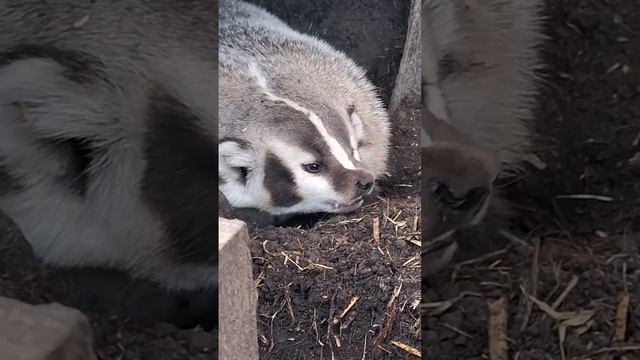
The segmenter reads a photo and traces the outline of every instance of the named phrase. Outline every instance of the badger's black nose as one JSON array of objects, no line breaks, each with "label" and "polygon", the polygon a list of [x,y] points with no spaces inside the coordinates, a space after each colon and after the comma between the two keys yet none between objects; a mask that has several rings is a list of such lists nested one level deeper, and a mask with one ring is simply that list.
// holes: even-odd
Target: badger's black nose
[{"label": "badger's black nose", "polygon": [[442,183],[438,183],[433,191],[440,203],[452,210],[463,212],[475,213],[483,205],[485,200],[490,195],[490,186],[478,186],[470,188],[460,192],[460,194],[456,194],[448,185]]},{"label": "badger's black nose", "polygon": [[373,185],[373,181],[371,181],[363,180],[365,181],[359,180],[356,181],[356,187],[357,185],[358,189],[364,192],[365,192],[371,189]]}]

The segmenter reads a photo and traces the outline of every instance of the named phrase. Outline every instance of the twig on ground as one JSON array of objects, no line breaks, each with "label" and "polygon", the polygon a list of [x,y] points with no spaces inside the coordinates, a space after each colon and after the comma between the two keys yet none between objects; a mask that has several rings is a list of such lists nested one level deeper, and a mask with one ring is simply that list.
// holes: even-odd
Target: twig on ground
[{"label": "twig on ground", "polygon": [[375,242],[379,242],[380,238],[380,220],[377,216],[373,218],[372,223],[372,235],[373,239]]},{"label": "twig on ground", "polygon": [[523,294],[528,297],[531,301],[537,305],[539,309],[558,322],[558,337],[561,356],[562,360],[566,360],[566,355],[564,347],[564,343],[566,338],[566,332],[569,327],[582,327],[590,322],[597,310],[585,310],[578,312],[559,312],[553,309],[551,306],[544,302],[527,293],[523,286],[521,284],[520,288]]},{"label": "twig on ground", "polygon": [[365,333],[364,343],[363,348],[363,352],[361,360],[365,360],[366,358],[367,341],[367,337],[368,333]]},{"label": "twig on ground", "polygon": [[567,199],[588,200],[594,200],[606,202],[611,202],[614,200],[612,197],[600,195],[590,194],[570,194],[568,195],[557,195],[556,198],[561,199]]},{"label": "twig on ground", "polygon": [[453,306],[457,302],[467,296],[483,297],[483,294],[474,292],[461,292],[457,297],[447,300],[435,302],[423,303],[421,305],[421,311],[425,311],[428,309],[436,309],[429,315],[438,315],[444,312]]},{"label": "twig on ground", "polygon": [[473,339],[473,336],[465,332],[458,328],[446,323],[445,322],[442,326],[446,328],[459,334],[460,335],[469,339]]},{"label": "twig on ground", "polygon": [[629,312],[630,295],[624,293],[620,298],[616,309],[614,325],[614,335],[612,340],[612,344],[617,344],[626,341],[627,324]]},{"label": "twig on ground", "polygon": [[289,315],[291,318],[291,322],[292,324],[295,320],[291,298],[289,293],[289,289],[293,282],[292,282],[288,284],[287,284],[284,289],[284,295]]},{"label": "twig on ground", "polygon": [[552,305],[552,307],[555,311],[561,304],[572,290],[574,289],[578,282],[578,277],[574,275],[570,281],[567,286],[554,302]]},{"label": "twig on ground", "polygon": [[588,360],[586,359],[591,359],[596,355],[601,355],[607,353],[615,353],[619,354],[629,352],[633,352],[640,351],[640,345],[629,345],[625,346],[613,347],[608,347],[600,349],[589,354],[589,355],[582,358],[583,359]]},{"label": "twig on ground", "polygon": [[[528,294],[533,294],[531,295],[536,296],[537,292],[537,288],[539,257],[541,242],[541,238],[536,238],[534,241],[534,253],[533,253],[531,270],[529,282],[530,290],[529,288]],[[532,301],[527,301],[526,306],[525,314],[523,318],[522,323],[520,327],[520,331],[524,331],[527,326],[532,312],[533,306]]]},{"label": "twig on ground", "polygon": [[507,322],[506,299],[504,296],[496,300],[490,300],[488,303],[489,316],[488,323],[489,348],[490,358],[492,360],[508,360],[507,328]]},{"label": "twig on ground", "polygon": [[393,294],[392,294],[385,310],[385,319],[382,328],[376,337],[372,340],[371,347],[381,347],[387,339],[390,334],[397,317],[398,312],[398,308],[396,305],[396,300],[402,288],[402,281],[394,290]]},{"label": "twig on ground", "polygon": [[390,343],[406,352],[415,356],[421,358],[421,352],[417,349],[408,345],[404,344],[400,342],[391,340]]},{"label": "twig on ground", "polygon": [[455,265],[455,268],[451,276],[451,282],[455,282],[457,275],[462,267],[464,266],[482,262],[504,254],[510,250],[505,248],[503,249],[488,253],[476,258],[464,261],[459,263]]},{"label": "twig on ground", "polygon": [[526,241],[507,231],[503,229],[500,229],[498,233],[506,239],[510,241],[513,245],[524,247],[530,250],[534,247]]},{"label": "twig on ground", "polygon": [[339,323],[346,315],[351,309],[359,299],[359,296],[353,296],[350,301],[348,305],[343,309],[341,313],[333,318],[332,323],[335,325]]}]

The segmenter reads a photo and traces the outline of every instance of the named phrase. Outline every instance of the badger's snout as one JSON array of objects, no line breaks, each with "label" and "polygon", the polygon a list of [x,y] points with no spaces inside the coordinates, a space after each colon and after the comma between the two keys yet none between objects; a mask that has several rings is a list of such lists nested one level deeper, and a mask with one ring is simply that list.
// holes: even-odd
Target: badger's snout
[{"label": "badger's snout", "polygon": [[422,147],[422,178],[423,224],[427,240],[431,238],[435,238],[446,232],[462,228],[479,223],[486,213],[492,194],[493,184],[498,172],[498,160],[493,154],[479,146],[474,142],[470,135],[463,132],[444,121],[435,117],[432,113],[424,111],[422,121],[423,131],[429,135],[430,141],[428,145]]},{"label": "badger's snout", "polygon": [[422,149],[422,159],[423,163],[422,176],[423,224],[428,227],[426,234],[428,238],[436,237],[452,229],[460,229],[480,222],[486,212],[491,198],[494,176],[484,159],[467,147],[448,144],[438,144]]},{"label": "badger's snout", "polygon": [[469,148],[459,144],[441,143],[435,143],[429,147],[422,148],[422,220],[423,250],[423,274],[429,275],[438,271],[449,263],[457,250],[457,244],[454,235],[456,231],[478,223],[482,220],[491,200],[492,192],[492,183],[495,176],[486,162]]},{"label": "badger's snout", "polygon": [[373,172],[365,169],[356,169],[351,172],[351,183],[353,184],[356,196],[361,196],[369,194],[373,188],[375,180],[375,176]]},{"label": "badger's snout", "polygon": [[462,213],[476,214],[481,210],[491,191],[491,184],[488,183],[475,186],[461,188],[462,193],[458,193],[448,185],[446,183],[436,182],[433,187],[434,199],[440,204],[449,212],[453,213],[457,212]]}]

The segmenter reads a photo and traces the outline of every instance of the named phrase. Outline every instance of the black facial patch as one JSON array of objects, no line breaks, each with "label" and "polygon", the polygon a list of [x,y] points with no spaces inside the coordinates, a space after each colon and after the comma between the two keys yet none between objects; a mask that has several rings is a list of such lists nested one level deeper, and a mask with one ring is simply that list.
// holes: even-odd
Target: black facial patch
[{"label": "black facial patch", "polygon": [[293,175],[287,167],[272,153],[267,153],[266,157],[265,166],[264,187],[270,192],[272,200],[274,206],[281,207],[288,207],[294,205],[302,200],[299,195],[295,192],[296,186]]},{"label": "black facial patch", "polygon": [[51,59],[64,67],[63,75],[70,80],[80,84],[91,83],[100,80],[109,83],[108,77],[106,75],[104,70],[105,66],[101,61],[89,54],[82,51],[61,49],[54,46],[48,45],[23,44],[0,53],[0,66],[6,65],[15,61],[33,58]]},{"label": "black facial patch", "polygon": [[216,190],[218,175],[216,167],[217,155],[217,147],[214,139],[210,139],[198,125],[199,120],[186,105],[173,97],[159,92],[150,97],[147,112],[147,122],[148,126],[144,141],[144,150],[146,166],[141,187],[144,200],[155,210],[164,223],[173,249],[178,257],[177,261],[184,263],[205,263],[214,264],[217,260],[217,197]]},{"label": "black facial patch", "polygon": [[73,193],[81,197],[85,196],[87,191],[89,178],[89,167],[93,159],[97,152],[88,140],[77,138],[70,138],[66,139],[59,139],[51,140],[47,139],[44,145],[47,149],[59,156],[60,161],[64,164],[61,168],[61,174],[55,178],[60,184],[67,188]]},{"label": "black facial patch", "polygon": [[8,168],[3,162],[0,156],[0,196],[2,196],[21,191],[23,188],[22,184],[19,181],[19,179],[10,173]]}]

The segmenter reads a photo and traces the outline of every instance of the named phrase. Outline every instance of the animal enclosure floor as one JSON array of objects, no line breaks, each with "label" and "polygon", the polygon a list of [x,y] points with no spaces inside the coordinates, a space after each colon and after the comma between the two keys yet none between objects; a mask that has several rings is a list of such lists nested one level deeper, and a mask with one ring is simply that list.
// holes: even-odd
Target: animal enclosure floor
[{"label": "animal enclosure floor", "polygon": [[461,256],[458,264],[430,279],[424,284],[423,357],[430,359],[489,359],[489,321],[496,321],[500,316],[490,314],[487,303],[503,297],[506,312],[509,359],[530,360],[553,359],[640,359],[640,180],[640,4],[636,1],[550,0],[547,7],[549,40],[545,49],[546,80],[535,125],[538,136],[536,152],[541,162],[531,168],[528,175],[506,189],[522,215],[512,225],[512,231],[528,245],[518,244],[521,240],[511,240],[506,248],[494,240],[499,237],[486,230],[472,232],[466,256]]}]

